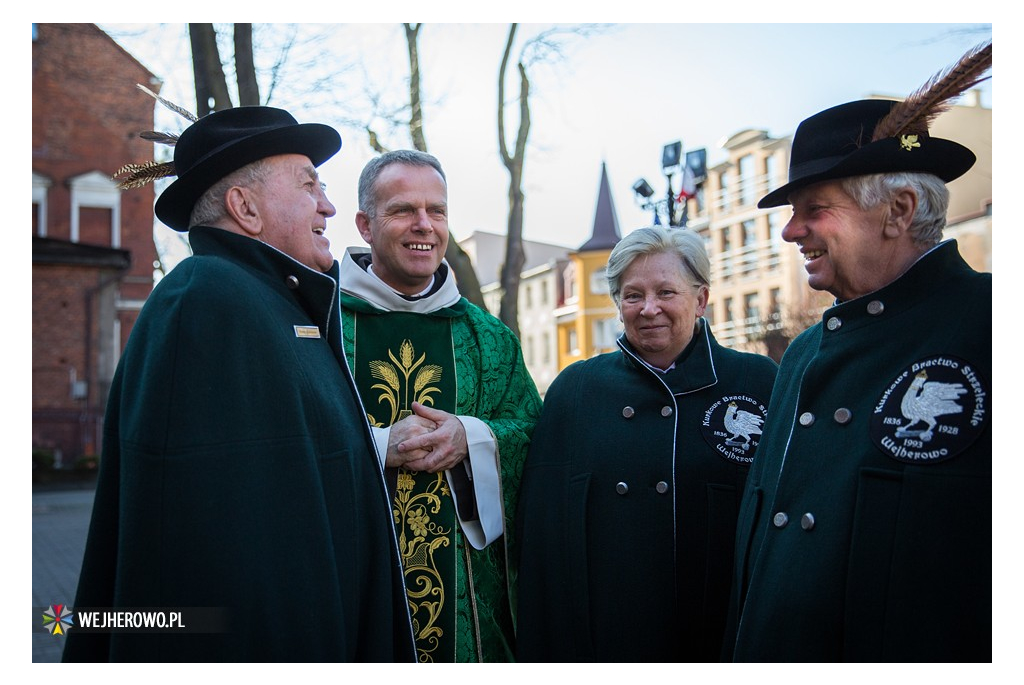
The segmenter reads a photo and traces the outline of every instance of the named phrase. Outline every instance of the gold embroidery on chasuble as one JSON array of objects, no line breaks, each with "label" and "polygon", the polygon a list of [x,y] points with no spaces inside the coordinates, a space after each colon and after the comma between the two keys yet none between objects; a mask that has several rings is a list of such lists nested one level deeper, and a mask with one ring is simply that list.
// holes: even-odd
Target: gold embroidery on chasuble
[{"label": "gold embroidery on chasuble", "polygon": [[[456,412],[455,362],[450,319],[401,312],[384,315],[356,314],[354,355],[355,377],[371,426],[387,427],[411,415],[413,401],[452,413]],[[455,655],[457,524],[454,502],[444,473],[414,472],[399,467],[393,502],[393,513],[403,567],[419,662],[451,662]]]}]

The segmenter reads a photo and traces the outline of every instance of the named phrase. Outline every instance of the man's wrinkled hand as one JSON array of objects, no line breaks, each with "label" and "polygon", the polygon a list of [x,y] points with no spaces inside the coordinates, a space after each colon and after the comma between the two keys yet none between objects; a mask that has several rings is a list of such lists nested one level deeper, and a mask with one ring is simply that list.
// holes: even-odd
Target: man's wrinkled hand
[{"label": "man's wrinkled hand", "polygon": [[468,444],[465,429],[461,422],[455,415],[414,402],[412,406],[413,416],[407,417],[406,422],[415,417],[420,420],[422,425],[429,423],[437,427],[431,431],[424,431],[401,440],[397,445],[397,450],[400,455],[414,455],[407,459],[403,459],[403,467],[409,470],[435,473],[452,468],[468,456]]},{"label": "man's wrinkled hand", "polygon": [[385,467],[402,467],[412,470],[421,470],[419,469],[410,469],[407,462],[419,460],[429,455],[429,450],[425,448],[400,450],[399,445],[404,441],[427,434],[435,430],[437,426],[434,422],[413,414],[391,425],[385,461]]}]

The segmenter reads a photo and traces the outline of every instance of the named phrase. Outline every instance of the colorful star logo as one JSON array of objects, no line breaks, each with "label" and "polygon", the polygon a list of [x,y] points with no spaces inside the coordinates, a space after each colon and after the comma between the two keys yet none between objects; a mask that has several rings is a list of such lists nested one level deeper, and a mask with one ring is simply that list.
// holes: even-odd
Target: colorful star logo
[{"label": "colorful star logo", "polygon": [[64,605],[51,605],[48,610],[43,612],[43,625],[53,636],[65,634],[66,630],[73,626],[73,613]]}]

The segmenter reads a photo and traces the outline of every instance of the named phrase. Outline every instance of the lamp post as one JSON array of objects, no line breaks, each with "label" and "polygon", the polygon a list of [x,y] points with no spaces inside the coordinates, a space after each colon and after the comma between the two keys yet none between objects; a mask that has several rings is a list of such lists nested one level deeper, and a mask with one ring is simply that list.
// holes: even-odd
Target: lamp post
[{"label": "lamp post", "polygon": [[[661,212],[663,208],[669,226],[685,227],[687,222],[687,199],[695,195],[697,184],[703,182],[706,175],[706,152],[703,148],[687,152],[681,169],[682,187],[678,192],[673,190],[673,178],[683,159],[683,150],[681,140],[663,146],[662,159],[662,169],[667,181],[667,192],[665,198],[661,200],[652,199],[655,192],[648,182],[641,177],[633,186],[633,190],[642,208],[652,210],[654,214],[654,225],[661,225]],[[682,203],[682,211],[679,218],[676,217],[676,203]]]},{"label": "lamp post", "polygon": [[[678,225],[675,220],[674,201],[674,194],[672,186],[673,171],[679,166],[682,152],[682,141],[677,141],[664,146],[662,156],[662,169],[667,181],[666,212],[669,226],[673,226]],[[685,226],[685,222],[681,225]]]}]

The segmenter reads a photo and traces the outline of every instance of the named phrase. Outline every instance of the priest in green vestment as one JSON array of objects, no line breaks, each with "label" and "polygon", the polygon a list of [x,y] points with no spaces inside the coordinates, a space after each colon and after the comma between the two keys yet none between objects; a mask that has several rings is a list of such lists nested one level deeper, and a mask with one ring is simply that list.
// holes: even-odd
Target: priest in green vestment
[{"label": "priest in green vestment", "polygon": [[509,577],[508,548],[523,462],[542,402],[526,369],[518,340],[504,324],[460,295],[444,256],[448,241],[447,181],[437,159],[425,153],[403,150],[388,153],[372,160],[361,173],[356,224],[369,248],[349,248],[342,261],[340,283],[345,348],[387,475],[420,662],[510,661],[514,654],[513,578]]}]

